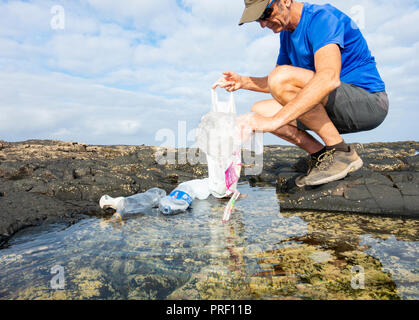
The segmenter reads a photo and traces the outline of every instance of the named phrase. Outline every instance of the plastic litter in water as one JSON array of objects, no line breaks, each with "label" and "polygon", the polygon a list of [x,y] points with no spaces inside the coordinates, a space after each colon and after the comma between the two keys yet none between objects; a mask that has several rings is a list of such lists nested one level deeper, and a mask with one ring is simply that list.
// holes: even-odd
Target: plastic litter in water
[{"label": "plastic litter in water", "polygon": [[101,208],[104,209],[108,208],[112,208],[116,210],[114,217],[115,218],[123,219],[131,215],[140,213],[144,213],[158,206],[160,199],[166,196],[165,190],[158,188],[152,188],[143,193],[139,193],[128,197],[121,197],[113,198],[108,195],[102,196],[99,202]]},{"label": "plastic litter in water", "polygon": [[214,197],[219,198],[231,197],[224,211],[222,223],[227,222],[234,207],[235,202],[240,194],[237,190],[237,183],[239,179],[241,171],[241,140],[239,128],[236,123],[237,117],[233,94],[230,95],[230,99],[226,102],[219,102],[215,90],[212,90],[212,107],[210,112],[202,117],[201,122],[198,127],[196,138],[196,145],[205,153],[207,157],[209,181],[209,190]]},{"label": "plastic litter in water", "polygon": [[159,208],[160,212],[166,215],[176,214],[182,212],[186,211],[187,209],[192,203],[195,198],[202,200],[207,199],[210,193],[208,187],[208,178],[203,179],[197,179],[181,183],[178,187],[173,190],[169,195],[164,197],[160,199],[159,204]]},{"label": "plastic litter in water", "polygon": [[231,197],[224,211],[222,223],[228,222],[240,193],[237,189],[237,185],[241,170],[241,138],[236,122],[237,118],[234,100],[232,93],[228,102],[220,102],[214,90],[212,90],[212,107],[209,113],[203,116],[197,130],[196,141],[196,146],[206,154],[208,165],[208,178],[192,180],[182,183],[167,196],[164,190],[157,188],[153,188],[143,193],[127,197],[121,197],[113,198],[107,195],[103,196],[100,200],[100,208],[114,208],[116,217],[123,218],[135,213],[145,212],[158,206],[161,213],[168,215],[184,212],[191,205],[196,197],[200,200],[207,199],[210,194],[217,198]]}]

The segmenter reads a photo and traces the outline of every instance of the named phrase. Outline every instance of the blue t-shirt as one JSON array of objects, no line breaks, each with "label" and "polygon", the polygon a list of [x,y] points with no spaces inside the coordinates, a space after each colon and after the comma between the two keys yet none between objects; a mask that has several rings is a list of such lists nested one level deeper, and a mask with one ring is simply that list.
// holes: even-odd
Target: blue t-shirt
[{"label": "blue t-shirt", "polygon": [[362,88],[370,92],[376,92],[385,91],[385,85],[381,78],[377,69],[374,57],[372,56],[365,39],[353,20],[342,12],[329,4],[323,5],[317,5],[304,3],[302,15],[299,23],[297,27],[293,32],[283,30],[280,34],[280,51],[277,62],[278,65],[291,65],[315,71],[314,60],[314,55],[318,49],[328,44],[334,43],[340,46],[342,62],[340,81],[353,84]]}]

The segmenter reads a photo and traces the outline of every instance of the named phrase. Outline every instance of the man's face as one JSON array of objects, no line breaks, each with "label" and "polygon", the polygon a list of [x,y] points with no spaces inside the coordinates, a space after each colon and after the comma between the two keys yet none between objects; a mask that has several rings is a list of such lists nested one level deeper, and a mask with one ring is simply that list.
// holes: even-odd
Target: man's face
[{"label": "man's face", "polygon": [[290,30],[290,7],[291,1],[287,0],[280,0],[280,1],[273,3],[271,7],[272,7],[273,11],[271,15],[268,19],[264,20],[258,20],[258,21],[262,28],[266,27],[270,29],[275,33],[279,33],[283,30]]}]

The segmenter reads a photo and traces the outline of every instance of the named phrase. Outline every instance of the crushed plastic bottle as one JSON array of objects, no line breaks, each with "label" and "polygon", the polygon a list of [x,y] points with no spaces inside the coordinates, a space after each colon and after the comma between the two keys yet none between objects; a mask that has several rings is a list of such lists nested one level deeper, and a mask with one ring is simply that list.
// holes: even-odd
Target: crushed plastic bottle
[{"label": "crushed plastic bottle", "polygon": [[99,202],[100,208],[105,209],[111,208],[116,210],[116,207],[119,201],[120,201],[124,198],[123,197],[119,197],[115,198],[109,196],[109,195],[105,195],[101,197]]},{"label": "crushed plastic bottle", "polygon": [[210,193],[208,186],[208,178],[203,179],[198,179],[185,182],[182,183],[176,188],[167,196],[161,199],[159,205],[159,209],[162,214],[169,215],[175,214],[186,211],[191,204],[195,198],[202,200],[207,199]]},{"label": "crushed plastic bottle", "polygon": [[129,216],[134,214],[147,212],[153,208],[158,206],[160,199],[166,196],[165,190],[158,188],[151,188],[145,192],[137,194],[127,197],[121,197],[113,198],[107,195],[102,196],[100,200],[100,207],[104,209],[108,208],[112,208],[116,210],[114,217],[123,219]]}]

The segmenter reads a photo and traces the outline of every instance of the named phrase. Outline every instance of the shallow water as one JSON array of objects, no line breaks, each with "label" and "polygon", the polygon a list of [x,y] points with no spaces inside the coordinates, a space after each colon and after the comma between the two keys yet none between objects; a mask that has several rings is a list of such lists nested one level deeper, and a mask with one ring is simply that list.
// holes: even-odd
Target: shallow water
[{"label": "shallow water", "polygon": [[[25,229],[9,241],[8,246],[0,251],[0,299],[304,299],[419,299],[419,221],[345,214],[319,213],[280,213],[276,190],[270,187],[252,187],[242,183],[238,189],[248,197],[239,199],[229,222],[222,226],[221,219],[226,202],[212,198],[202,201],[196,200],[186,213],[168,217],[155,212],[145,215],[138,215],[118,224],[106,217],[85,219],[71,226],[55,224]],[[51,274],[53,266],[61,266],[59,273]]]}]

